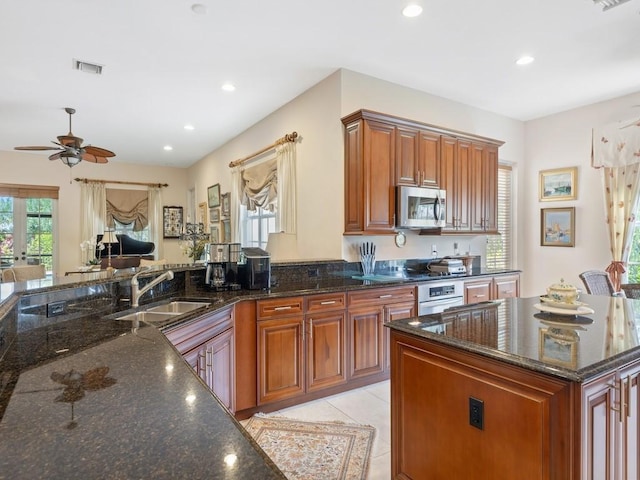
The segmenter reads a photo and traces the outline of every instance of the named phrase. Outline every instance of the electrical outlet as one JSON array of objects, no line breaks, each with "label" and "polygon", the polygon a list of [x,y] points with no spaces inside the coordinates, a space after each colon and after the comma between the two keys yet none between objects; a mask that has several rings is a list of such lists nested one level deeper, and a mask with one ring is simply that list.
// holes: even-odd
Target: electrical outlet
[{"label": "electrical outlet", "polygon": [[471,397],[469,399],[469,424],[472,426],[482,430],[484,429],[484,401]]},{"label": "electrical outlet", "polygon": [[61,315],[65,313],[65,303],[64,301],[60,301],[58,302],[54,302],[47,304],[47,308],[46,315],[47,317],[51,317]]}]

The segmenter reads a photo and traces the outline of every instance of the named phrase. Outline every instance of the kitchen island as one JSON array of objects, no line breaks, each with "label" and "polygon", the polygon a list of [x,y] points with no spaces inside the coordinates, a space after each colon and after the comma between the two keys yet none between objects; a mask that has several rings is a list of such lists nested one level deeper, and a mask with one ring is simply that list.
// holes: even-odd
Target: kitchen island
[{"label": "kitchen island", "polygon": [[640,350],[638,338],[640,302],[623,298],[585,295],[581,298],[594,312],[575,317],[539,311],[540,298],[508,299],[457,308],[439,314],[400,320],[387,324],[391,331],[392,478],[413,479],[606,479],[638,479],[639,427],[638,379],[640,375]]},{"label": "kitchen island", "polygon": [[[195,298],[210,302],[209,306],[192,314],[159,324],[120,320],[120,316],[130,313],[130,280],[135,271],[121,271],[112,276],[102,272],[0,285],[0,478],[229,478],[285,478],[234,418],[232,414],[198,377],[167,338],[166,331],[203,315],[214,315],[221,310],[255,302],[292,296],[364,291],[377,287],[416,282],[395,279],[373,282],[342,275],[308,275],[309,266],[298,267],[303,273],[294,281],[279,273],[280,284],[267,291],[216,292],[202,288],[203,266],[173,266],[174,280],[159,285],[141,299],[142,308],[174,299]],[[255,333],[255,320],[238,315],[235,326],[249,324]],[[468,278],[489,278],[493,274],[513,272],[482,272]],[[156,274],[152,271],[141,278],[141,287]],[[240,376],[239,384],[255,384]]]}]

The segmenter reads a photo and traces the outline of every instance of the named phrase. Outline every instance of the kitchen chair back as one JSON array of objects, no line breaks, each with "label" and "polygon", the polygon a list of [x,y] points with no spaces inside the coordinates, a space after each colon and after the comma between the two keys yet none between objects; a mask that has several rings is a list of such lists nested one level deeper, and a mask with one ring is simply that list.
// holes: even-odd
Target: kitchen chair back
[{"label": "kitchen chair back", "polygon": [[37,265],[16,266],[2,270],[2,282],[18,282],[36,279],[45,278],[46,274],[44,263]]},{"label": "kitchen chair back", "polygon": [[615,296],[616,294],[614,287],[607,272],[606,271],[591,270],[578,274],[584,284],[588,294],[611,296]]}]

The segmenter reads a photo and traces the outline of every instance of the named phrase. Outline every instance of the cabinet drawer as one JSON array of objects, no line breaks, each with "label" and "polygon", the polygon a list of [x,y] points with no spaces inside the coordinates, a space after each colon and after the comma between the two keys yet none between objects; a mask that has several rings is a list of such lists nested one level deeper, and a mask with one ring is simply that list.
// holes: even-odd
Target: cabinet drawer
[{"label": "cabinet drawer", "polygon": [[306,297],[306,313],[312,313],[345,309],[346,305],[346,293],[332,293],[330,294],[315,295]]},{"label": "cabinet drawer", "polygon": [[257,301],[257,319],[259,320],[267,318],[280,317],[299,314],[302,314],[304,310],[304,302],[303,297],[291,297]]},{"label": "cabinet drawer", "polygon": [[519,297],[519,276],[508,275],[510,276],[496,277],[494,279],[494,288],[495,286],[494,297],[495,299],[510,298]]},{"label": "cabinet drawer", "polygon": [[356,306],[378,304],[386,304],[409,300],[414,302],[416,297],[415,286],[404,286],[402,287],[371,289],[355,292],[350,292],[348,295],[348,303],[349,307]]},{"label": "cabinet drawer", "polygon": [[181,354],[193,349],[201,345],[216,335],[228,329],[233,326],[233,308],[230,307],[216,312],[199,317],[188,323],[179,326],[165,333],[165,335]]}]

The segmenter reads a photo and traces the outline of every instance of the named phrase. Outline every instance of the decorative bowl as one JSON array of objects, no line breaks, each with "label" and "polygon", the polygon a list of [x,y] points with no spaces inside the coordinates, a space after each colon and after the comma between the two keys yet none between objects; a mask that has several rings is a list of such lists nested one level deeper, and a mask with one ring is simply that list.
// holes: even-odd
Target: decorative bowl
[{"label": "decorative bowl", "polygon": [[558,303],[569,304],[576,303],[579,297],[579,291],[575,286],[565,283],[562,278],[559,283],[553,284],[547,287],[547,294],[548,298]]}]

